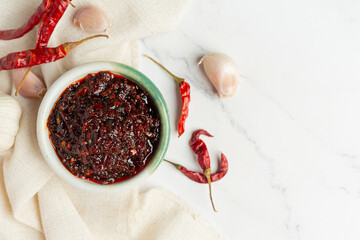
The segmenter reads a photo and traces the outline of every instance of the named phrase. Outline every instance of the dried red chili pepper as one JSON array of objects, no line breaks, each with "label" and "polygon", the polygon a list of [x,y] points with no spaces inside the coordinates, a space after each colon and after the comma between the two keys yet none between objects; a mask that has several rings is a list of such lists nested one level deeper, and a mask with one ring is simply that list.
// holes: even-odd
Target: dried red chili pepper
[{"label": "dried red chili pepper", "polygon": [[[208,184],[208,180],[207,179],[203,173],[191,171],[179,164],[174,163],[168,160],[164,159],[164,161],[168,162],[174,166],[190,179],[196,182],[203,184]],[[215,173],[210,175],[211,182],[215,182],[220,180],[227,174],[228,170],[228,162],[226,157],[222,152],[221,154],[221,160],[220,167],[219,171]]]},{"label": "dried red chili pepper", "polygon": [[188,115],[189,110],[190,96],[190,86],[184,79],[180,84],[180,90],[182,102],[182,107],[181,116],[178,125],[178,137],[179,137],[183,134],[185,129],[184,128],[185,121]]},{"label": "dried red chili pepper", "polygon": [[168,160],[165,159],[163,160],[171,164],[177,168],[179,170],[186,176],[190,179],[196,182],[201,183],[207,183],[207,181],[204,175],[204,174],[197,172],[191,171],[186,168],[183,166],[172,162]]},{"label": "dried red chili pepper", "polygon": [[221,153],[221,157],[220,168],[218,172],[210,175],[211,181],[211,182],[215,182],[221,179],[227,174],[228,170],[228,161],[226,157],[223,153]]},{"label": "dried red chili pepper", "polygon": [[99,37],[109,37],[106,35],[95,35],[76,42],[68,42],[61,45],[55,48],[44,48],[27,50],[19,52],[11,53],[4,57],[0,59],[0,70],[10,70],[20,68],[24,68],[42,64],[56,61],[61,59],[65,57],[68,52],[80,44],[91,39]]},{"label": "dried red chili pepper", "polygon": [[50,7],[49,8],[40,24],[36,43],[36,48],[40,48],[47,47],[48,43],[53,32],[58,22],[59,22],[67,8],[69,4],[69,0],[54,0]]},{"label": "dried red chili pepper", "polygon": [[205,143],[200,139],[199,140],[200,135],[205,135],[210,137],[214,137],[205,130],[201,129],[194,132],[190,141],[190,145],[192,149],[197,155],[199,164],[203,171],[203,173],[196,172],[190,171],[184,167],[178,164],[173,163],[167,160],[164,160],[175,166],[179,170],[186,176],[192,180],[201,183],[208,183],[209,187],[209,193],[212,206],[215,212],[216,212],[212,197],[211,183],[219,180],[223,178],[226,174],[228,170],[228,163],[227,159],[223,153],[221,153],[221,159],[220,168],[217,173],[211,174],[210,157]]},{"label": "dried red chili pepper", "polygon": [[30,31],[37,25],[38,25],[49,7],[52,0],[43,0],[41,4],[38,7],[35,12],[30,18],[27,23],[16,29],[12,29],[4,30],[0,31],[0,39],[3,40],[9,40],[19,38],[23,36]]},{"label": "dried red chili pepper", "polygon": [[[48,43],[53,32],[57,24],[60,20],[64,14],[67,8],[71,3],[70,0],[54,0],[51,4],[49,8],[47,10],[40,24],[36,43],[36,48],[43,48],[47,47]],[[31,66],[24,75],[15,93],[16,97],[21,88],[23,83],[30,72],[32,68]]]},{"label": "dried red chili pepper", "polygon": [[199,164],[204,171],[209,168],[210,168],[210,158],[209,153],[205,144],[199,137],[201,135],[205,135],[209,137],[213,137],[212,135],[205,130],[201,129],[194,132],[190,141],[190,145],[192,149],[198,156],[198,160]]},{"label": "dried red chili pepper", "polygon": [[210,174],[211,174],[210,158],[209,153],[205,144],[199,137],[202,134],[210,137],[214,137],[212,135],[205,130],[201,129],[194,132],[190,141],[190,145],[193,151],[197,154],[198,158],[199,165],[200,165],[207,180],[209,187],[209,192],[212,205],[215,212],[216,212],[212,197],[211,184]]},{"label": "dried red chili pepper", "polygon": [[185,129],[184,130],[185,121],[188,116],[189,109],[188,109],[190,101],[190,86],[186,81],[185,83],[185,79],[181,78],[178,77],[173,74],[162,65],[158,62],[149,56],[147,55],[143,55],[148,58],[158,65],[174,78],[179,85],[182,102],[182,109],[180,119],[178,125],[178,137],[179,137],[183,134]]}]

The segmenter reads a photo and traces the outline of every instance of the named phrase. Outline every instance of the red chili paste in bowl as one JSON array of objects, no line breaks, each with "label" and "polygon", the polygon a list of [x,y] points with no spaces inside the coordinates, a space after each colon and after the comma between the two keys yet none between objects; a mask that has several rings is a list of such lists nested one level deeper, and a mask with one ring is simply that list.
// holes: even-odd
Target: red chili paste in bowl
[{"label": "red chili paste in bowl", "polygon": [[139,173],[151,159],[151,155],[156,147],[160,137],[160,120],[158,112],[147,92],[130,80],[122,76],[107,72],[100,72],[95,74],[90,74],[72,84],[64,91],[55,104],[48,119],[47,125],[49,129],[51,142],[62,164],[75,176],[101,184],[109,184],[125,180]]}]

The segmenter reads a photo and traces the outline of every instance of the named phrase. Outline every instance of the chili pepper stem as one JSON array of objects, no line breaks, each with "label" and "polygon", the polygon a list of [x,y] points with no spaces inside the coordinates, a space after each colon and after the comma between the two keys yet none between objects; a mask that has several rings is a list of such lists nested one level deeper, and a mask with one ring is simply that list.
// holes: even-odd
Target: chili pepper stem
[{"label": "chili pepper stem", "polygon": [[67,0],[67,1],[73,8],[77,8],[76,7],[71,1],[72,0]]},{"label": "chili pepper stem", "polygon": [[146,57],[158,65],[170,75],[175,79],[178,84],[182,84],[180,83],[184,81],[184,79],[176,76],[167,69],[161,64],[155,60],[151,57],[145,54],[144,57]]},{"label": "chili pepper stem", "polygon": [[180,170],[181,166],[178,164],[172,162],[165,159],[162,159],[165,161],[171,164],[179,170]]},{"label": "chili pepper stem", "polygon": [[25,74],[22,79],[15,93],[15,96],[17,96],[19,91],[20,91],[21,87],[24,82],[26,78],[30,72],[32,68],[33,67],[30,67]]},{"label": "chili pepper stem", "polygon": [[210,172],[211,174],[211,168],[208,168],[204,170],[204,174],[208,182],[209,188],[209,193],[212,206],[214,211],[217,212],[217,210],[215,208],[214,203],[212,198],[211,183]]},{"label": "chili pepper stem", "polygon": [[100,37],[104,37],[109,38],[109,36],[104,34],[99,34],[101,35],[97,35],[91,36],[89,37],[76,42],[68,42],[64,44],[63,45],[65,51],[68,52],[77,46],[89,40]]}]

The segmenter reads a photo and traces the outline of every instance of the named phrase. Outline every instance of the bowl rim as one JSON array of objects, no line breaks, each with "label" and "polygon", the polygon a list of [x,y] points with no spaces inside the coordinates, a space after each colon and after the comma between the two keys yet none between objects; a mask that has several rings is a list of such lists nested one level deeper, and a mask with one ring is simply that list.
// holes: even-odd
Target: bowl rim
[{"label": "bowl rim", "polygon": [[[151,175],[155,171],[162,161],[168,148],[170,137],[170,126],[168,110],[166,102],[160,91],[150,79],[136,69],[121,63],[109,61],[98,61],[85,64],[71,69],[60,76],[50,87],[44,97],[39,107],[36,126],[37,138],[41,152],[46,162],[56,175],[69,184],[77,188],[88,192],[97,193],[111,193],[124,191],[138,185]],[[160,124],[161,133],[159,142],[157,148],[153,154],[149,163],[139,173],[132,177],[121,182],[106,185],[102,185],[94,182],[76,177],[63,165],[54,149],[49,136],[49,130],[47,127],[47,120],[54,105],[66,88],[73,83],[91,73],[97,73],[100,71],[109,71],[124,76],[137,84],[149,94],[153,101],[155,106],[159,112],[161,125]]]}]

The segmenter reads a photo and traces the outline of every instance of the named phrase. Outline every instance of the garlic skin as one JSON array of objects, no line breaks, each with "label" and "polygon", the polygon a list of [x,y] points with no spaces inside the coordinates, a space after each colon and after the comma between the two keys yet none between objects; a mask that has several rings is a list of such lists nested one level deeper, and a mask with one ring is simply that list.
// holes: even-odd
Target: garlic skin
[{"label": "garlic skin", "polygon": [[19,128],[19,124],[22,111],[21,107],[19,103],[15,98],[4,93],[0,92],[0,152],[5,151],[9,149],[13,146],[15,140],[15,136],[17,135]]},{"label": "garlic skin", "polygon": [[233,96],[238,86],[239,82],[239,72],[235,62],[227,55],[222,53],[208,53],[203,56],[201,60],[199,61],[198,65],[203,64],[205,72],[208,78],[217,90],[218,94],[218,97],[228,97],[228,98]]},{"label": "garlic skin", "polygon": [[110,23],[108,18],[106,14],[100,9],[94,6],[89,5],[84,7],[79,10],[75,16],[74,20],[74,24],[79,27],[84,31],[88,33],[96,34],[97,33],[102,33],[106,31],[109,27]]},{"label": "garlic skin", "polygon": [[[38,77],[31,71],[30,71],[22,85],[20,91],[19,89],[19,93],[24,97],[31,98],[38,98],[43,97],[46,92],[46,87],[43,81]],[[22,68],[20,69],[16,69],[12,70],[12,77],[14,84],[15,88],[19,88],[18,87],[22,79],[26,73],[28,69],[26,68]]]}]

